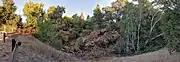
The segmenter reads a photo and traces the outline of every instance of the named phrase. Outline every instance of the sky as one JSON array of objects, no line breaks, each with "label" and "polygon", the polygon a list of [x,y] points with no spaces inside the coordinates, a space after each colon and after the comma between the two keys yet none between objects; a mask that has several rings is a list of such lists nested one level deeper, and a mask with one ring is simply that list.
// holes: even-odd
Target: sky
[{"label": "sky", "polygon": [[[83,12],[85,17],[88,15],[92,16],[93,13],[93,9],[97,6],[95,5],[99,4],[101,8],[106,6],[110,6],[112,4],[110,3],[117,0],[31,0],[34,2],[39,2],[44,4],[44,10],[47,10],[49,6],[54,6],[58,5],[63,6],[66,8],[66,13],[64,15],[68,16],[72,16],[72,15],[77,13],[79,16],[81,12]],[[23,16],[23,8],[26,2],[30,0],[14,0],[15,4],[17,7],[16,14],[22,15],[23,20],[27,19],[25,18],[27,17]],[[2,0],[0,0],[0,5],[2,5]],[[133,0],[129,0],[127,1],[131,1]]]},{"label": "sky", "polygon": [[[79,16],[81,12],[83,12],[85,17],[88,15],[92,16],[93,12],[93,10],[96,6],[98,3],[100,6],[101,7],[107,6],[112,4],[110,3],[116,0],[31,0],[34,2],[39,2],[44,4],[44,10],[47,10],[49,6],[55,6],[57,5],[64,6],[66,9],[65,8],[66,12],[64,15],[68,16],[72,16],[72,15],[77,13]],[[24,22],[26,18],[27,17],[23,16],[23,8],[26,2],[30,0],[14,0],[15,4],[17,7],[16,14],[22,15],[23,20]],[[2,5],[2,0],[0,0],[0,5]]]},{"label": "sky", "polygon": [[[92,15],[93,12],[92,12],[96,5],[97,4],[98,4],[102,7],[112,4],[110,3],[115,0],[31,0],[34,2],[40,2],[44,4],[44,9],[47,10],[49,6],[56,5],[54,6],[58,5],[63,6],[66,8],[66,12],[65,15],[71,15],[76,14],[74,13],[80,14],[81,11],[84,12],[85,15],[89,14],[87,15]],[[25,2],[29,1],[27,0],[14,0],[16,7],[17,5],[17,9],[16,13],[22,15],[23,13],[22,9],[23,9]],[[2,0],[0,0],[0,5],[2,5]]]}]

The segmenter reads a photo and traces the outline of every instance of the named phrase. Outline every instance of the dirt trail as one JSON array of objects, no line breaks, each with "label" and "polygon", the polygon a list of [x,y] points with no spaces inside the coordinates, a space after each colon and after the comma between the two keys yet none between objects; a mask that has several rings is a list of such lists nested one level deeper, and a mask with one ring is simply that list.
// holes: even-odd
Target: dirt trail
[{"label": "dirt trail", "polygon": [[18,52],[17,55],[17,62],[180,62],[180,54],[178,53],[174,53],[176,54],[170,55],[167,50],[168,49],[164,49],[154,52],[147,53],[139,55],[127,57],[106,57],[95,60],[81,60],[76,58],[71,55],[70,54],[55,50],[55,49],[41,42],[33,36],[31,35],[13,35],[13,36],[8,38],[6,43],[3,43],[0,39],[0,62],[7,62],[11,53],[11,38],[15,38],[18,41],[22,42],[22,46],[20,47]]}]

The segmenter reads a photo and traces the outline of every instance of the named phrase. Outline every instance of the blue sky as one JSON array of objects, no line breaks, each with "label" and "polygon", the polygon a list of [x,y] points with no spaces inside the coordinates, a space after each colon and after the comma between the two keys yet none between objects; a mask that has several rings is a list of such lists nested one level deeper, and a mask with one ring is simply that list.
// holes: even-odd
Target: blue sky
[{"label": "blue sky", "polygon": [[[71,15],[76,14],[74,13],[80,14],[81,11],[83,11],[86,16],[87,14],[92,15],[92,12],[96,5],[96,4],[100,4],[101,7],[108,6],[106,5],[110,5],[113,0],[31,0],[35,2],[40,2],[44,3],[44,9],[47,9],[49,6],[56,5],[64,6],[66,8],[66,12],[65,15]],[[29,0],[14,0],[15,4],[18,8],[16,12],[18,14],[22,15],[23,13],[23,11],[22,10],[25,3],[26,2]],[[2,1],[0,0],[0,4],[2,4]]]},{"label": "blue sky", "polygon": [[[77,13],[79,16],[80,14],[80,12],[83,11],[85,16],[89,15],[92,16],[93,12],[94,7],[95,9],[96,4],[99,4],[101,8],[102,7],[111,5],[111,1],[112,2],[117,0],[31,0],[35,2],[40,2],[44,4],[44,9],[48,9],[49,6],[56,5],[54,6],[58,5],[63,6],[66,8],[66,12],[65,15],[70,16]],[[20,15],[23,15],[23,10],[22,10],[24,6],[24,4],[28,1],[30,0],[14,0],[16,7],[17,5],[17,9],[16,13]],[[23,20],[23,22],[26,18],[25,16],[22,16]],[[0,0],[0,5],[2,5],[2,0]],[[131,1],[133,0],[129,0],[127,1]]]}]

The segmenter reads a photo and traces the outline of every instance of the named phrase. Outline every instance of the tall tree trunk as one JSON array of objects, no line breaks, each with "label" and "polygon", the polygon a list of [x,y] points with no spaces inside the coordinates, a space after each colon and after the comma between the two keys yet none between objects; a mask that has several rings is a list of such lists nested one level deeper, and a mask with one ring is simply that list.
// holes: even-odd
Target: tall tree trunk
[{"label": "tall tree trunk", "polygon": [[138,23],[138,36],[137,49],[136,54],[139,53],[140,47],[140,43],[139,45],[140,41],[140,31],[141,25],[142,15],[141,11],[142,13],[142,8],[140,8],[140,18],[139,16],[140,19]]}]

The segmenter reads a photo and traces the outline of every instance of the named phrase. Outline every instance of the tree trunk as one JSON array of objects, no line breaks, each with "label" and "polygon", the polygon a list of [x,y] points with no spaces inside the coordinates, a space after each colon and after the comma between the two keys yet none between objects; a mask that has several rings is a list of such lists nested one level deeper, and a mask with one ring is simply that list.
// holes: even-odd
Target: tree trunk
[{"label": "tree trunk", "polygon": [[142,13],[141,15],[142,9],[141,7],[140,9],[140,17],[138,18],[140,18],[138,26],[138,36],[137,49],[136,54],[139,53],[140,47],[140,43],[139,45],[140,41],[140,34],[141,22],[142,18],[141,20],[142,16]]}]

